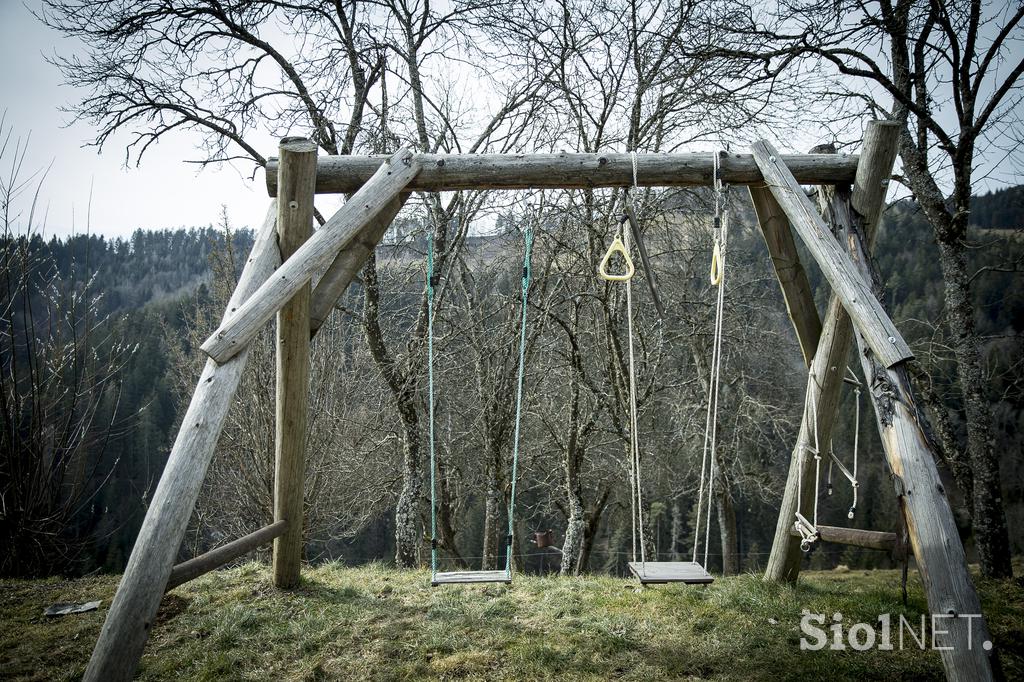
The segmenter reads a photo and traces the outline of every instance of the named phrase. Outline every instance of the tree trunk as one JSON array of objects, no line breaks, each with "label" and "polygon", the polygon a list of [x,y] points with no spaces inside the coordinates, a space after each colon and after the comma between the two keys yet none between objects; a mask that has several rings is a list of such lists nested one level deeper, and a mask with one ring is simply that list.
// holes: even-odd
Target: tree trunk
[{"label": "tree trunk", "polygon": [[580,557],[578,564],[580,573],[588,572],[591,555],[600,528],[600,524],[605,510],[609,501],[611,492],[610,488],[605,488],[602,493],[600,498],[588,514]]},{"label": "tree trunk", "polygon": [[500,518],[500,501],[502,496],[496,458],[492,456],[488,464],[485,504],[485,514],[484,519],[481,570],[493,570],[497,564],[497,548],[496,531]]},{"label": "tree trunk", "polygon": [[404,569],[415,567],[417,560],[419,537],[417,530],[417,509],[422,487],[422,473],[420,469],[420,432],[416,402],[416,383],[413,378],[400,371],[386,346],[379,322],[379,286],[377,276],[375,255],[371,253],[363,270],[364,298],[364,333],[372,356],[392,394],[402,426],[403,448],[402,483],[396,504],[395,523],[396,564]]},{"label": "tree trunk", "polygon": [[671,508],[671,543],[670,548],[672,561],[682,561],[683,551],[682,552],[684,525],[682,510],[678,498],[673,500]]},{"label": "tree trunk", "polygon": [[456,537],[456,526],[454,522],[454,510],[455,506],[453,502],[445,462],[446,451],[442,450],[437,460],[437,479],[439,495],[437,501],[437,527],[440,545],[460,567],[466,567],[466,562],[459,553]]},{"label": "tree trunk", "polygon": [[716,513],[722,549],[722,569],[723,575],[737,575],[739,570],[737,522],[731,487],[727,477],[720,473],[716,477]]},{"label": "tree trunk", "polygon": [[566,486],[568,517],[563,548],[561,575],[576,575],[579,571],[579,562],[582,554],[586,523],[584,506],[581,493],[581,484],[575,454],[572,448],[568,448],[566,455]]},{"label": "tree trunk", "polygon": [[962,243],[950,243],[940,238],[939,243],[941,261],[944,273],[947,320],[952,335],[966,418],[967,438],[973,474],[972,515],[974,538],[982,573],[985,577],[1000,578],[1012,577],[1009,540],[1001,491],[998,455],[995,448],[990,403],[981,364],[980,343],[976,330]]},{"label": "tree trunk", "polygon": [[1004,578],[1012,576],[1005,512],[1001,495],[998,457],[994,444],[990,403],[981,365],[980,341],[977,334],[965,257],[968,224],[971,203],[974,139],[966,134],[962,136],[953,168],[954,174],[953,211],[936,183],[929,163],[927,147],[919,145],[910,132],[906,107],[897,107],[895,118],[904,124],[899,143],[899,151],[908,183],[933,229],[940,252],[940,262],[943,270],[947,325],[951,334],[961,392],[963,396],[969,455],[973,477],[971,495],[974,536],[982,573],[986,577]]},{"label": "tree trunk", "polygon": [[578,489],[573,489],[571,483],[567,483],[567,497],[569,512],[562,554],[561,575],[578,575],[579,560],[581,559],[585,529],[584,510],[583,502]]},{"label": "tree trunk", "polygon": [[404,439],[403,450],[402,485],[396,505],[395,518],[396,564],[402,568],[414,568],[418,560],[419,534],[417,529],[418,507],[422,485],[422,477],[419,466],[418,417],[414,406],[406,404],[400,399],[399,412],[402,417]]}]

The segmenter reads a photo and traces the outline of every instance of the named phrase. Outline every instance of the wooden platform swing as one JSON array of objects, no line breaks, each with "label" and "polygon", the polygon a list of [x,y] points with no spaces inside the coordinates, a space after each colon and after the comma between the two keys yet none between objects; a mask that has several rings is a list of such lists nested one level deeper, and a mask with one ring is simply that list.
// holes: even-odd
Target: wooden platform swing
[{"label": "wooden platform swing", "polygon": [[[751,154],[419,154],[405,147],[392,156],[317,156],[317,146],[303,138],[285,138],[265,169],[271,205],[219,327],[201,347],[208,356],[85,672],[88,682],[120,682],[132,679],[165,591],[273,540],[273,582],[279,588],[295,587],[301,570],[309,343],[371,254],[411,192],[505,189],[747,185],[807,368],[818,387],[800,425],[803,439],[817,426],[824,442],[835,418],[837,396],[850,347],[855,342],[889,468],[894,473],[901,512],[931,612],[948,616],[933,635],[949,677],[958,680],[992,680],[992,652],[977,644],[991,640],[945,494],[906,369],[911,352],[874,292],[880,276],[869,256],[896,157],[901,126],[897,123],[872,122],[867,128],[860,156],[829,154],[780,155],[767,141],[752,144]],[[174,562],[245,367],[250,342],[276,315],[278,360],[273,524],[176,567]],[[799,538],[791,533],[800,497],[810,500],[809,471],[794,453],[766,577],[773,580],[795,579],[800,566]],[[646,582],[710,582],[695,554],[693,562],[647,562],[645,553],[631,570]],[[833,289],[826,317],[820,320],[794,242],[797,234]],[[343,206],[316,232],[312,231],[315,193],[350,194]],[[488,581],[511,574],[507,571],[433,575],[436,583]],[[831,210],[823,218],[800,184],[821,185],[832,194]],[[640,478],[638,448],[633,442],[634,495]],[[708,448],[708,470],[715,468],[713,448]],[[724,236],[718,254],[724,263]],[[816,527],[824,541],[827,526]]]},{"label": "wooden platform swing", "polygon": [[428,394],[431,501],[431,586],[457,584],[512,583],[512,566],[514,519],[522,413],[523,384],[525,367],[528,296],[532,273],[531,259],[533,242],[532,225],[527,225],[524,234],[524,250],[521,285],[521,305],[517,378],[513,441],[510,496],[508,507],[508,530],[506,546],[506,562],[504,570],[489,570],[438,572],[437,508],[436,489],[435,416],[433,330],[435,287],[440,283],[440,273],[434,273],[433,237],[428,236],[426,289],[428,311]]}]

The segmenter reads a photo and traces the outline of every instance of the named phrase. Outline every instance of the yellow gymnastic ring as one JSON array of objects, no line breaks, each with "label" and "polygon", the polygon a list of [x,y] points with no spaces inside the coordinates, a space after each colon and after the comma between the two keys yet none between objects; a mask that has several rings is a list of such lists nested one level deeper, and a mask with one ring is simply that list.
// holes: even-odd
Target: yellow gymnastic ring
[{"label": "yellow gymnastic ring", "polygon": [[719,244],[717,241],[714,245],[710,271],[710,280],[712,284],[717,286],[721,283],[723,274],[721,268],[721,253]]},{"label": "yellow gymnastic ring", "polygon": [[[599,265],[598,273],[604,280],[615,282],[623,282],[628,281],[635,275],[635,267],[630,257],[620,236],[616,235]],[[620,274],[615,274],[607,272],[607,267],[613,254],[617,252],[621,254],[625,262],[626,270]]]}]

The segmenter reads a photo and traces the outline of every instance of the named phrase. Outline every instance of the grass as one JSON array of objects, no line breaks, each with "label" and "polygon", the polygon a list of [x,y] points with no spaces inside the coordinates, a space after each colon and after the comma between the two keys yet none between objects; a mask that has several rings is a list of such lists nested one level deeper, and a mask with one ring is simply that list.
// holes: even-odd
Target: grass
[{"label": "grass", "polygon": [[[643,589],[631,581],[608,577],[568,578],[517,576],[514,586],[429,587],[429,574],[419,571],[400,572],[379,564],[350,568],[328,563],[305,571],[301,588],[287,593],[272,588],[266,567],[254,563],[214,572],[166,595],[139,670],[141,680],[281,679],[285,680],[528,679],[594,680],[777,679],[880,680],[944,678],[938,654],[913,647],[891,651],[801,651],[799,622],[803,608],[822,614],[842,613],[844,623],[875,622],[880,613],[902,614],[915,623],[927,609],[919,582],[912,576],[908,606],[902,605],[897,571],[806,572],[796,586],[767,585],[754,574],[718,580],[710,587],[662,586]],[[0,676],[18,679],[80,679],[119,577],[102,576],[78,580],[0,581]],[[1019,581],[979,582],[984,607],[1008,679],[1024,679],[1024,588]],[[78,602],[102,598],[100,611],[51,619],[41,616],[44,606],[59,601]]]}]

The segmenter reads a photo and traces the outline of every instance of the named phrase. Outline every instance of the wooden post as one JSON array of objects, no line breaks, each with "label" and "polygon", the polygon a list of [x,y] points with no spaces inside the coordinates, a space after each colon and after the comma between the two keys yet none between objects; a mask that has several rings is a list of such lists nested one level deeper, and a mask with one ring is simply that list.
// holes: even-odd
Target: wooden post
[{"label": "wooden post", "polygon": [[412,151],[406,147],[383,163],[371,179],[279,268],[274,277],[261,286],[241,308],[203,343],[202,350],[219,363],[225,362],[245,347],[262,326],[302,288],[308,284],[316,272],[329,266],[340,251],[395,198],[418,173],[420,165]]},{"label": "wooden post", "polygon": [[386,205],[379,215],[375,218],[341,251],[313,289],[310,312],[311,320],[310,335],[315,335],[331,313],[338,300],[345,292],[378,244],[408,198],[409,193],[403,193]]},{"label": "wooden post", "polygon": [[[286,531],[273,542],[273,579],[276,587],[293,588],[299,581],[303,549],[305,460],[310,362],[310,285],[308,280],[277,313],[275,459],[274,521],[287,521]],[[284,138],[280,145],[278,213],[277,230],[282,260],[286,263],[311,235],[314,211],[314,194],[317,146],[305,138]]]},{"label": "wooden post", "polygon": [[768,189],[762,186],[750,186],[748,190],[775,272],[781,288],[788,313],[794,327],[806,366],[810,367],[821,335],[822,325],[805,271],[801,263],[786,215]]},{"label": "wooden post", "polygon": [[[948,679],[956,681],[994,680],[991,639],[969,571],[964,550],[955,525],[953,515],[935,464],[938,457],[927,438],[905,364],[886,366],[858,329],[857,338],[861,360],[885,453],[900,495],[911,545],[932,616],[934,641],[939,648]],[[900,125],[888,122],[872,122],[866,131],[861,165],[858,170],[851,201],[853,212],[847,241],[850,255],[860,274],[880,292],[878,273],[868,255],[873,235],[868,228],[871,218],[879,213],[882,203],[872,196],[878,188],[887,186],[897,151]]]},{"label": "wooden post", "polygon": [[[409,183],[408,190],[432,192],[463,190],[548,188],[577,189],[632,186],[633,182],[632,157],[627,153],[561,153],[530,154],[422,154],[418,156],[423,170]],[[711,186],[714,166],[713,153],[653,153],[637,155],[637,185],[642,186]],[[349,193],[360,189],[388,158],[383,156],[345,156],[321,156],[318,161],[316,193]],[[829,184],[852,183],[856,170],[858,157],[835,154],[782,155],[783,161],[802,184]],[[763,184],[764,177],[750,154],[729,154],[721,156],[720,177],[724,182],[735,185]],[[277,160],[269,158],[266,173],[268,195],[276,196]]]},{"label": "wooden post", "polygon": [[[247,360],[247,350],[221,366],[210,359],[203,369],[136,541],[126,569],[102,628],[84,676],[85,680],[99,682],[130,680],[136,669],[216,445]],[[258,234],[246,265],[228,305],[224,318],[229,318],[273,271],[279,261],[275,230],[276,202],[272,203],[263,226]]]},{"label": "wooden post", "polygon": [[887,367],[914,356],[872,293],[868,283],[853,264],[849,255],[837,241],[775,149],[764,140],[752,145],[754,156],[765,177],[765,182],[788,217],[792,225],[816,261],[857,328],[861,330],[872,349]]},{"label": "wooden post", "polygon": [[238,558],[271,541],[285,532],[288,523],[282,520],[271,524],[256,531],[191,559],[174,566],[166,585],[165,591],[169,591],[187,582],[216,569],[233,560]]}]

